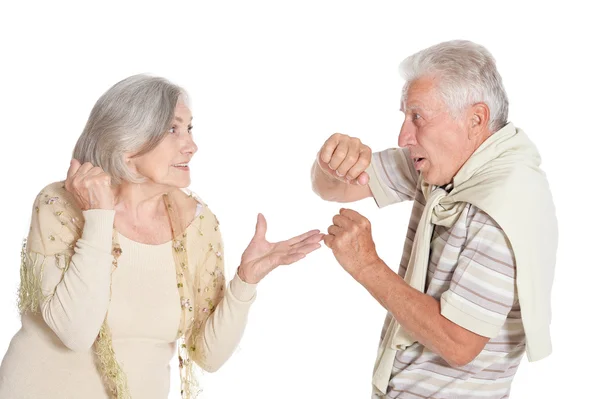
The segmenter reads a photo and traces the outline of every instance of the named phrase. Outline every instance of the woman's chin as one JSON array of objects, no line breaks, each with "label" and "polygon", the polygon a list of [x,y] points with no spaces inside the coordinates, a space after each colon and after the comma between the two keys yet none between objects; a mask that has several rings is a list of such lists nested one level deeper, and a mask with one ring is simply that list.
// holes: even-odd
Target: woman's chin
[{"label": "woman's chin", "polygon": [[168,191],[185,188],[189,187],[191,183],[191,179],[168,179],[170,180],[160,181],[155,181],[152,183],[158,187],[162,187]]},{"label": "woman's chin", "polygon": [[186,180],[181,179],[171,183],[170,186],[174,187],[172,188],[177,188],[182,189],[180,188],[185,188],[189,187],[191,183],[191,179],[184,179]]}]

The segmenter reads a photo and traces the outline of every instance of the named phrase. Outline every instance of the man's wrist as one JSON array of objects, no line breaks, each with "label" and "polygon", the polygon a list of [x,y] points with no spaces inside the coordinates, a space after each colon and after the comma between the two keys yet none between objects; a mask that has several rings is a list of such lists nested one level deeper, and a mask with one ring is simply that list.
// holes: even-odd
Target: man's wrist
[{"label": "man's wrist", "polygon": [[374,260],[366,262],[359,268],[353,277],[359,282],[364,285],[364,283],[370,280],[372,276],[374,276],[380,270],[382,266],[387,268],[387,266],[378,256]]}]

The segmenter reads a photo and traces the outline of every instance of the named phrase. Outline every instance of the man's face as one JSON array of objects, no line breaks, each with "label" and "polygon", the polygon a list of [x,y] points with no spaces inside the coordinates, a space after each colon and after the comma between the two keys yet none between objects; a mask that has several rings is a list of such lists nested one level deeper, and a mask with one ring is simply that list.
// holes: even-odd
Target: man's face
[{"label": "man's face", "polygon": [[437,86],[438,78],[430,76],[426,76],[415,80],[407,88],[401,107],[405,117],[398,139],[399,146],[409,148],[416,170],[421,172],[424,180],[430,184],[440,186],[450,183],[458,171],[475,150],[473,141],[469,139],[467,124],[467,112],[456,119],[451,115],[450,111],[438,92]]}]

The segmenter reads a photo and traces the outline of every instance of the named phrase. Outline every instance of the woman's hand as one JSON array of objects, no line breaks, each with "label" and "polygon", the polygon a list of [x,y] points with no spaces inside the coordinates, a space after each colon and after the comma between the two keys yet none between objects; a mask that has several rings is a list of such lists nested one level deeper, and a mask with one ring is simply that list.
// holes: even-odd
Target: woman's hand
[{"label": "woman's hand", "polygon": [[94,167],[91,163],[87,162],[82,165],[77,159],[72,159],[65,183],[65,189],[74,196],[81,210],[98,209],[106,209],[110,210],[114,209],[114,194],[111,187],[111,177],[107,174],[99,167]]},{"label": "woman's hand", "polygon": [[256,284],[277,267],[281,265],[288,265],[298,261],[321,246],[319,242],[323,239],[323,235],[317,230],[312,230],[288,240],[275,243],[268,242],[265,237],[267,228],[266,221],[263,215],[259,213],[257,221],[255,234],[250,243],[242,255],[241,265],[238,270],[238,274],[241,279],[247,283]]}]

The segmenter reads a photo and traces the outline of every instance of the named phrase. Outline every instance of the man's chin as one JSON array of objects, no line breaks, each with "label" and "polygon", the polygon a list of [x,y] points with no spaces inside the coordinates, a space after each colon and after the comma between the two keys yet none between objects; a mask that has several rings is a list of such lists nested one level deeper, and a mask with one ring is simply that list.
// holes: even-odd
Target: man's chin
[{"label": "man's chin", "polygon": [[425,171],[421,171],[422,180],[428,184],[431,185],[435,186],[442,187],[446,185],[452,181],[446,181],[442,178],[438,176],[435,176],[430,173],[428,173],[428,170],[423,170]]},{"label": "man's chin", "polygon": [[427,170],[421,170],[419,172],[423,181],[431,185],[435,185],[435,184],[430,177],[431,177]]}]

